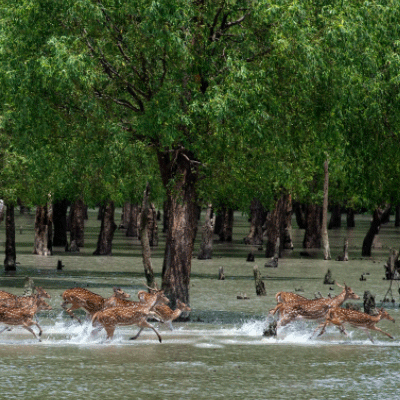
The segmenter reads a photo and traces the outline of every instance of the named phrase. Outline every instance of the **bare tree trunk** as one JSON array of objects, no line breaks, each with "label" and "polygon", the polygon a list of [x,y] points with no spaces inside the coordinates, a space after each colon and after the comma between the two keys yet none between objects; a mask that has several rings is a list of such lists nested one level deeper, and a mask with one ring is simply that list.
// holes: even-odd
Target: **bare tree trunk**
[{"label": "bare tree trunk", "polygon": [[353,209],[352,208],[348,208],[346,218],[347,228],[354,228],[355,226],[355,214]]},{"label": "bare tree trunk", "polygon": [[263,226],[265,222],[266,216],[266,210],[258,199],[254,198],[251,203],[250,212],[251,219],[250,224],[250,231],[248,235],[244,239],[244,244],[257,245],[261,245],[263,242]]},{"label": "bare tree trunk", "polygon": [[292,215],[293,211],[292,200],[290,193],[287,198],[286,205],[284,220],[283,244],[283,248],[286,249],[293,249],[292,230]]},{"label": "bare tree trunk", "polygon": [[275,208],[267,215],[267,219],[266,223],[267,229],[267,236],[268,238],[266,246],[266,252],[265,256],[268,258],[276,256],[276,248],[279,240],[279,257],[281,256],[284,246],[285,241],[292,240],[286,238],[288,234],[287,230],[288,228],[288,213],[291,213],[291,208],[289,205],[290,199],[290,195],[283,193],[278,199],[275,204]]},{"label": "bare tree trunk", "polygon": [[45,206],[38,206],[36,210],[35,227],[35,232],[34,249],[33,254],[42,255],[47,256],[52,254],[52,208],[50,203]]},{"label": "bare tree trunk", "polygon": [[[219,242],[232,242],[233,238],[233,227],[234,213],[233,209],[223,206],[217,216],[216,222],[215,231],[219,236]],[[219,224],[219,230],[216,229]],[[218,224],[218,219],[220,220]]]},{"label": "bare tree trunk", "polygon": [[399,227],[400,225],[400,205],[396,205],[395,210],[395,227]]},{"label": "bare tree trunk", "polygon": [[71,207],[70,212],[70,236],[71,242],[75,241],[76,246],[80,247],[84,247],[84,229],[85,211],[85,207],[84,203],[82,199],[77,199]]},{"label": "bare tree trunk", "polygon": [[212,258],[213,244],[213,238],[216,216],[214,212],[213,214],[212,204],[208,204],[205,217],[205,221],[203,227],[202,238],[202,242],[200,246],[200,250],[198,258],[203,260]]},{"label": "bare tree trunk", "polygon": [[5,252],[5,256],[4,265],[6,273],[16,271],[16,252],[15,237],[15,233],[14,204],[6,204],[6,215],[5,228],[6,232]]},{"label": "bare tree trunk", "polygon": [[121,221],[119,228],[120,229],[127,229],[129,224],[131,211],[131,206],[132,206],[130,202],[125,202],[123,208],[122,206]]},{"label": "bare tree trunk", "polygon": [[0,200],[0,224],[3,221],[4,217],[4,211],[5,209],[4,202],[1,198]]},{"label": "bare tree trunk", "polygon": [[379,233],[382,222],[386,217],[388,213],[390,213],[391,206],[387,205],[384,210],[378,208],[374,210],[370,228],[365,237],[363,242],[362,249],[362,256],[366,257],[370,257],[372,252],[371,252],[373,241],[375,236]]},{"label": "bare tree trunk", "polygon": [[340,228],[341,226],[341,205],[339,205],[335,204],[332,208],[330,222],[329,221],[328,229]]},{"label": "bare tree trunk", "polygon": [[197,217],[197,202],[196,185],[198,178],[197,164],[192,160],[193,156],[189,151],[177,151],[175,156],[168,152],[159,153],[158,157],[162,179],[167,192],[167,202],[166,206],[168,223],[166,237],[166,243],[162,275],[163,279],[162,287],[171,302],[171,308],[175,307],[177,299],[189,305],[189,291],[192,255],[198,222]]},{"label": "bare tree trunk", "polygon": [[303,248],[321,248],[321,206],[313,204],[308,204],[307,207],[306,222],[306,226],[303,243]]},{"label": "bare tree trunk", "polygon": [[114,221],[115,206],[113,201],[109,201],[104,205],[102,205],[103,209],[102,216],[101,226],[96,249],[93,254],[96,255],[112,255],[112,244],[114,233],[117,227]]},{"label": "bare tree trunk", "polygon": [[54,203],[53,208],[53,221],[54,229],[53,242],[53,246],[60,246],[65,247],[67,244],[67,220],[68,200],[63,200],[58,202]]},{"label": "bare tree trunk", "polygon": [[138,232],[139,228],[138,221],[138,217],[140,213],[140,206],[136,204],[132,204],[130,205],[128,223],[126,231],[126,236],[129,237],[139,237],[139,233]]},{"label": "bare tree trunk", "polygon": [[299,229],[306,229],[306,206],[297,202],[293,202],[293,209],[296,217],[296,221]]},{"label": "bare tree trunk", "polygon": [[145,275],[148,288],[149,287],[155,287],[154,273],[151,260],[151,251],[149,237],[148,227],[150,210],[149,209],[149,200],[150,186],[148,182],[145,191],[144,191],[142,207],[140,226],[140,237],[142,248],[142,254],[144,270]]},{"label": "bare tree trunk", "polygon": [[330,260],[331,258],[330,250],[328,233],[327,226],[328,203],[329,183],[329,177],[328,160],[326,160],[324,164],[324,194],[323,198],[322,221],[322,230],[321,237],[323,245],[324,260]]},{"label": "bare tree trunk", "polygon": [[154,204],[152,203],[151,203],[148,208],[148,224],[147,222],[148,229],[149,243],[151,247],[159,246],[158,245],[158,231],[157,216],[157,212]]}]

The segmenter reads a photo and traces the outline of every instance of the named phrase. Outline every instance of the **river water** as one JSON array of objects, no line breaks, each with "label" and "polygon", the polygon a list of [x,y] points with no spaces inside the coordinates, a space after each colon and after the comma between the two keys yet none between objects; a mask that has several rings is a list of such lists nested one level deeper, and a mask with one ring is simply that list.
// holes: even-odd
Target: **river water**
[{"label": "river water", "polygon": [[[79,285],[107,297],[111,295],[113,286],[120,286],[134,298],[144,282],[139,243],[136,239],[126,238],[121,230],[116,232],[113,257],[93,257],[99,224],[93,210],[86,225],[85,246],[80,253],[70,254],[57,249],[52,257],[32,256],[33,216],[17,216],[17,253],[18,269],[15,276],[0,275],[0,288],[19,295],[23,293],[25,277],[30,277],[51,294],[52,311],[38,313],[38,320],[43,329],[42,341],[38,342],[30,333],[18,327],[0,334],[0,399],[46,399],[51,397],[69,399],[214,399],[226,397],[237,399],[393,399],[399,396],[398,382],[400,377],[399,293],[397,281],[388,294],[389,282],[384,280],[383,266],[392,247],[398,249],[400,232],[391,222],[382,228],[379,238],[380,245],[373,250],[373,257],[361,259],[361,243],[369,224],[368,217],[358,217],[356,230],[348,231],[344,228],[329,232],[333,260],[342,250],[344,237],[349,236],[350,262],[324,261],[319,250],[310,257],[300,257],[302,231],[293,229],[295,250],[279,260],[278,268],[264,268],[263,252],[241,244],[248,229],[246,218],[236,215],[233,244],[215,244],[213,259],[207,261],[193,260],[190,294],[192,311],[190,322],[174,322],[174,331],[155,323],[164,341],[159,343],[153,331],[145,329],[136,341],[128,341],[138,327],[117,327],[113,341],[106,341],[104,332],[93,337],[89,321],[81,325],[67,316],[60,306],[62,290]],[[317,324],[312,322],[297,322],[281,330],[276,338],[263,337],[263,332],[268,323],[267,311],[275,305],[275,293],[281,290],[295,291],[311,299],[318,292],[335,295],[342,291],[338,286],[323,285],[323,277],[329,268],[336,282],[348,284],[362,298],[364,291],[369,290],[376,298],[377,306],[387,294],[395,301],[384,305],[397,322],[381,321],[378,326],[394,336],[394,341],[379,332],[372,332],[373,344],[363,331],[348,327],[348,338],[331,326],[322,337],[310,337]],[[253,268],[256,263],[261,269],[268,296],[258,298],[255,294]],[[163,245],[153,250],[153,264],[158,280],[161,269]],[[219,267],[224,267],[226,280],[217,280]],[[248,251],[254,251],[255,262],[245,262]],[[65,266],[63,271],[56,271],[59,258]],[[237,295],[248,295],[249,300],[238,300]],[[358,280],[364,272],[367,281]],[[353,303],[362,305],[362,299]],[[3,224],[0,235],[4,238]]]}]

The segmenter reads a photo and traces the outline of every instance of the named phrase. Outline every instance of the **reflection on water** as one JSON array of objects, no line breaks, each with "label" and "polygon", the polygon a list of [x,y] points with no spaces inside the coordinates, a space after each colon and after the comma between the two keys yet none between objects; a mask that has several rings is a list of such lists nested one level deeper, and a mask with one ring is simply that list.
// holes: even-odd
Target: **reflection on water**
[{"label": "reflection on water", "polygon": [[[329,327],[322,337],[310,337],[317,324],[310,322],[298,322],[281,330],[277,338],[263,338],[263,331],[268,322],[267,311],[275,305],[275,293],[280,290],[294,291],[311,298],[317,293],[336,295],[342,290],[336,286],[323,285],[322,280],[329,267],[336,282],[349,284],[361,298],[366,289],[373,293],[379,306],[390,284],[383,280],[383,265],[386,261],[389,246],[398,248],[398,231],[391,229],[390,235],[383,230],[381,241],[384,246],[370,259],[360,259],[359,254],[363,238],[362,231],[351,231],[350,262],[325,261],[320,258],[301,258],[294,251],[279,261],[278,269],[264,268],[265,259],[262,253],[255,250],[256,261],[262,272],[267,292],[265,298],[254,295],[253,264],[245,261],[249,248],[241,243],[248,227],[243,225],[233,244],[215,245],[214,260],[204,261],[193,259],[191,287],[191,322],[176,323],[174,332],[158,324],[163,341],[159,343],[153,331],[146,329],[136,341],[127,340],[136,331],[137,327],[118,327],[111,342],[105,340],[105,332],[92,336],[89,321],[81,325],[70,319],[60,307],[62,290],[78,285],[86,287],[106,297],[112,295],[112,286],[120,286],[134,297],[139,289],[143,289],[143,268],[140,257],[140,245],[117,231],[115,241],[116,251],[113,257],[93,257],[90,239],[79,255],[65,254],[60,250],[55,257],[33,257],[29,251],[18,253],[19,268],[15,277],[1,276],[1,289],[21,295],[25,277],[30,276],[51,294],[52,311],[37,314],[43,330],[42,342],[37,342],[30,333],[20,328],[0,334],[0,366],[1,386],[0,399],[46,399],[50,397],[68,399],[219,399],[225,397],[236,399],[328,399],[351,398],[394,399],[398,393],[400,346],[398,322],[380,321],[379,327],[394,335],[394,341],[377,332],[371,332],[375,342],[371,343],[364,331],[348,328],[349,336],[345,337],[334,327]],[[341,250],[346,229],[331,232],[331,255]],[[387,308],[394,319],[399,320],[397,282],[392,293],[396,303]],[[154,256],[154,267],[159,279],[163,259]],[[227,280],[217,281],[218,269],[223,266]],[[301,232],[294,230],[295,247],[300,248]],[[62,258],[65,269],[59,273],[55,270],[58,258]],[[243,301],[236,299],[239,293],[246,293],[251,299]],[[363,272],[368,272],[367,281],[358,280]],[[368,224],[364,221],[361,226],[364,231]],[[93,235],[93,247],[97,238]]]}]

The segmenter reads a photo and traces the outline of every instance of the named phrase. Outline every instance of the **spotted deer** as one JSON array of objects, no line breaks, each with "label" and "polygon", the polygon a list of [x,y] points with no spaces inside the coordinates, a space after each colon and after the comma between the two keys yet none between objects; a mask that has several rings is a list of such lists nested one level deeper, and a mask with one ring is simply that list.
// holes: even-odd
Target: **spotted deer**
[{"label": "spotted deer", "polygon": [[322,327],[322,328],[318,336],[321,336],[325,331],[327,326],[331,324],[336,325],[340,332],[347,336],[347,332],[345,330],[343,325],[347,323],[354,327],[360,328],[365,330],[372,343],[374,341],[370,335],[369,329],[383,333],[393,340],[393,337],[388,333],[375,326],[381,319],[386,319],[395,322],[394,318],[391,317],[384,308],[378,309],[378,315],[373,316],[363,312],[354,310],[336,307],[328,310],[326,317],[326,321],[320,324],[315,331]]},{"label": "spotted deer", "polygon": [[151,317],[158,319],[158,316],[156,312],[151,310],[159,301],[165,301],[166,298],[163,291],[157,291],[155,294],[155,300],[150,302],[133,306],[120,306],[107,308],[97,312],[93,315],[92,322],[93,326],[101,325],[101,327],[96,329],[99,330],[102,326],[106,331],[107,335],[107,339],[112,339],[113,337],[116,326],[122,326],[135,325],[139,326],[140,330],[138,334],[130,338],[130,340],[136,339],[144,328],[150,328],[155,332],[161,344],[162,341],[160,335],[153,325],[152,325],[146,320]]},{"label": "spotted deer", "polygon": [[299,301],[310,300],[305,297],[302,296],[295,293],[289,292],[278,292],[275,296],[277,303],[287,303],[295,301]]},{"label": "spotted deer", "polygon": [[296,301],[288,303],[280,303],[270,312],[273,314],[279,313],[279,319],[277,324],[277,328],[284,326],[293,321],[300,318],[315,320],[319,320],[325,317],[329,309],[334,307],[338,307],[349,299],[354,299],[356,300],[360,298],[357,294],[355,294],[351,288],[345,285],[341,293],[333,298],[321,298],[303,301]]},{"label": "spotted deer", "polygon": [[[160,321],[167,324],[170,330],[173,330],[172,321],[176,320],[183,312],[190,312],[191,308],[184,303],[178,299],[176,302],[177,307],[173,311],[168,305],[164,304],[155,305],[154,310],[157,316],[162,320]],[[140,334],[143,329],[142,327],[134,338],[133,336],[131,339],[132,340],[136,339]]]},{"label": "spotted deer", "polygon": [[19,296],[6,292],[0,291],[0,306],[7,307],[19,307],[30,306],[34,304],[38,298],[46,298],[50,299],[51,297],[45,290],[39,287],[35,287],[36,292],[37,293],[29,296]]},{"label": "spotted deer", "polygon": [[[81,320],[71,311],[83,308],[87,314],[91,317],[97,312],[105,308],[115,306],[117,299],[124,299],[131,296],[119,288],[114,287],[114,293],[110,298],[105,298],[86,289],[82,288],[74,288],[65,290],[62,295],[63,300],[62,307],[72,318],[76,318],[81,324]],[[70,303],[71,307],[67,308]]]},{"label": "spotted deer", "polygon": [[[4,332],[6,330],[11,326],[21,326],[33,334],[34,337],[40,341],[40,337],[42,333],[42,330],[38,322],[34,321],[33,319],[36,313],[41,310],[51,310],[52,308],[47,302],[40,297],[36,297],[36,301],[31,305],[26,305],[22,307],[8,307],[0,306],[0,323],[4,324],[7,326],[1,330],[0,333]],[[31,327],[33,325],[37,326],[39,330],[39,340],[34,332]]]}]

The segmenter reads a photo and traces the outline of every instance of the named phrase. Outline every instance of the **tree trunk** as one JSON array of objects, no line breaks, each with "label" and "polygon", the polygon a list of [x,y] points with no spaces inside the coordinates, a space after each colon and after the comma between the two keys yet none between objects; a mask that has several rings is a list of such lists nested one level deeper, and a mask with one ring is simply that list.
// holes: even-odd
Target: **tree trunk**
[{"label": "tree trunk", "polygon": [[15,229],[14,208],[14,204],[6,204],[6,212],[5,231],[6,235],[5,250],[5,256],[4,265],[6,273],[16,271],[16,257],[15,234]]},{"label": "tree trunk", "polygon": [[283,249],[288,249],[292,250],[294,246],[293,247],[292,232],[292,216],[293,212],[292,199],[290,193],[286,201],[286,208],[284,218],[284,222],[283,220],[284,225],[283,230],[284,228],[283,235]]},{"label": "tree trunk", "polygon": [[[233,226],[234,214],[233,209],[223,206],[219,214],[220,218],[220,222],[218,224],[217,220],[215,229],[219,225],[219,230],[214,231],[219,235],[219,242],[232,242],[233,238]],[[217,218],[218,220],[218,215]]]},{"label": "tree trunk", "polygon": [[130,202],[125,202],[123,207],[122,209],[121,218],[121,222],[119,226],[119,229],[127,229],[129,224],[131,212],[131,206],[132,206]]},{"label": "tree trunk", "polygon": [[384,210],[378,208],[374,211],[369,231],[367,233],[364,239],[362,247],[362,257],[370,257],[372,252],[371,251],[374,238],[379,232],[382,222],[386,218],[388,213],[390,213],[391,206],[387,205]]},{"label": "tree trunk", "polygon": [[284,193],[280,196],[276,202],[274,210],[269,213],[268,214],[266,222],[267,230],[267,236],[268,238],[266,246],[266,251],[265,256],[268,258],[276,256],[276,247],[279,240],[279,258],[281,255],[284,247],[285,239],[287,235],[288,217],[288,212],[291,213],[291,206],[289,206],[290,200],[290,195]]},{"label": "tree trunk", "polygon": [[352,208],[348,208],[346,214],[347,214],[346,217],[347,228],[354,228],[355,226],[355,213],[353,209]]},{"label": "tree trunk", "polygon": [[112,244],[114,233],[117,227],[114,221],[114,215],[115,209],[113,201],[109,201],[104,205],[102,205],[103,209],[101,227],[99,235],[96,249],[93,254],[96,255],[112,255]]},{"label": "tree trunk", "polygon": [[334,205],[332,208],[331,212],[331,216],[330,221],[328,227],[328,229],[340,228],[341,226],[341,205]]},{"label": "tree trunk", "polygon": [[306,227],[303,242],[303,248],[321,248],[321,215],[322,207],[314,204],[307,205],[306,220]]},{"label": "tree trunk", "polygon": [[53,242],[53,246],[61,247],[65,247],[67,244],[67,220],[68,200],[63,200],[58,202],[54,203],[53,208],[53,223],[54,227]]},{"label": "tree trunk", "polygon": [[50,203],[45,206],[38,206],[36,210],[35,226],[35,230],[34,249],[33,254],[42,255],[47,256],[52,254],[52,208]]},{"label": "tree trunk", "polygon": [[167,206],[168,202],[166,201],[164,201],[163,204],[163,228],[162,232],[165,233],[167,232],[168,226],[168,210]]},{"label": "tree trunk", "polygon": [[4,216],[4,209],[5,209],[3,200],[0,199],[0,224],[3,220]]},{"label": "tree trunk", "polygon": [[158,231],[157,216],[157,212],[154,204],[152,202],[148,207],[148,217],[147,228],[150,246],[153,247],[158,246]]},{"label": "tree trunk", "polygon": [[150,187],[148,183],[145,189],[143,199],[141,216],[140,227],[140,237],[142,248],[142,256],[144,269],[147,285],[149,287],[155,287],[154,274],[151,259],[151,251],[149,237],[148,227],[150,210],[149,209],[149,197]]},{"label": "tree trunk", "polygon": [[293,202],[293,208],[296,218],[296,222],[298,226],[299,229],[305,229],[306,227],[306,206],[297,202]]},{"label": "tree trunk", "polygon": [[140,212],[140,205],[130,204],[129,210],[128,221],[126,229],[126,236],[129,237],[139,237],[138,231],[139,227],[138,223],[138,219]]},{"label": "tree trunk", "polygon": [[257,245],[261,245],[263,242],[263,226],[265,222],[266,216],[266,210],[258,199],[254,198],[251,203],[250,212],[251,217],[250,226],[250,231],[248,235],[244,239],[244,244]]},{"label": "tree trunk", "polygon": [[205,260],[206,259],[212,259],[213,243],[213,238],[215,223],[216,216],[212,209],[212,204],[208,204],[205,217],[205,221],[203,226],[202,237],[202,242],[200,246],[200,251],[197,259]]},{"label": "tree trunk", "polygon": [[397,205],[395,208],[395,227],[399,227],[400,225],[400,205]]},{"label": "tree trunk", "polygon": [[324,260],[330,260],[331,258],[330,250],[328,233],[327,226],[328,203],[329,183],[329,177],[328,160],[326,160],[324,164],[324,182],[323,197],[322,220],[322,228],[321,237],[323,245]]},{"label": "tree trunk", "polygon": [[162,275],[162,287],[171,302],[170,307],[174,308],[178,299],[189,305],[189,289],[191,269],[191,262],[198,221],[197,216],[197,205],[196,184],[198,180],[197,164],[191,160],[192,154],[184,150],[177,150],[175,155],[168,152],[158,153],[158,157],[161,175],[167,194],[167,202],[166,207],[168,224],[166,236],[166,244]]},{"label": "tree trunk", "polygon": [[85,207],[84,203],[82,199],[77,199],[71,207],[70,212],[70,240],[75,242],[77,247],[84,247],[84,229],[85,211]]}]

